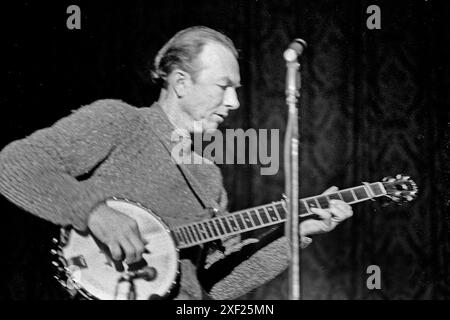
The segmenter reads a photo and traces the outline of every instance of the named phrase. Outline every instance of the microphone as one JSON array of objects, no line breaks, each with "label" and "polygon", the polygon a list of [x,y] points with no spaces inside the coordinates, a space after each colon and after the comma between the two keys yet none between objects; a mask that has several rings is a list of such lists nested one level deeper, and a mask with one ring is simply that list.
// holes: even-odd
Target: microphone
[{"label": "microphone", "polygon": [[283,55],[286,62],[293,62],[297,60],[299,56],[303,53],[304,49],[307,48],[307,43],[303,40],[299,38],[296,38],[289,46],[285,51]]},{"label": "microphone", "polygon": [[283,56],[286,62],[287,73],[286,74],[286,102],[289,108],[288,115],[288,122],[286,130],[284,152],[285,174],[285,187],[287,198],[287,220],[285,230],[289,245],[289,254],[290,258],[288,279],[289,287],[289,300],[300,300],[300,266],[301,264],[299,252],[299,226],[298,205],[299,183],[298,178],[299,168],[298,161],[300,138],[298,124],[298,111],[296,106],[299,96],[300,98],[301,76],[299,70],[300,64],[297,60],[307,46],[306,41],[296,38],[285,51]]}]

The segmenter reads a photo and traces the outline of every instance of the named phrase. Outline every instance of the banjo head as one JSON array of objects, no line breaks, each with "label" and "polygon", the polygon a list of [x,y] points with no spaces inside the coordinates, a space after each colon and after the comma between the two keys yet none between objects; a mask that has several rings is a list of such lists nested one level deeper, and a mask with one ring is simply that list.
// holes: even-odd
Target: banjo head
[{"label": "banjo head", "polygon": [[65,286],[69,289],[75,290],[88,298],[104,300],[119,300],[136,299],[140,300],[159,299],[167,296],[176,284],[179,271],[179,256],[177,247],[169,229],[156,214],[140,205],[126,200],[113,198],[105,202],[108,206],[127,215],[136,220],[142,237],[147,241],[146,251],[143,255],[143,260],[132,267],[120,262],[113,261],[109,255],[103,248],[90,234],[84,236],[72,229],[64,246],[59,253],[65,265],[65,273],[68,279]]}]

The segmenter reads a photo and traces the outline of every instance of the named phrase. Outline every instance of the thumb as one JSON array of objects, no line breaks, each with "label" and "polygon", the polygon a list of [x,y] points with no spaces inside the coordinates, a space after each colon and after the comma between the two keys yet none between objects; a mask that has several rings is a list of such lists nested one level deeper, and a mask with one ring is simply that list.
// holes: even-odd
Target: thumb
[{"label": "thumb", "polygon": [[339,188],[335,186],[333,186],[329,188],[322,193],[323,194],[329,194],[335,192],[339,190]]}]

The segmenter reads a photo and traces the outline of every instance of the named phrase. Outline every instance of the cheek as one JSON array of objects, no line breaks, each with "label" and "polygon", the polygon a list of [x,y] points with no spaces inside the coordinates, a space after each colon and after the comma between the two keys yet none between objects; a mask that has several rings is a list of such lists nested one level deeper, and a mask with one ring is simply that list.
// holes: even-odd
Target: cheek
[{"label": "cheek", "polygon": [[224,94],[223,90],[219,90],[221,91],[215,91],[208,94],[207,101],[209,105],[210,109],[214,109],[222,105],[223,103],[224,98]]},{"label": "cheek", "polygon": [[207,89],[199,90],[196,94],[191,101],[190,106],[191,111],[196,119],[201,119],[199,118],[208,119],[211,117],[212,113],[216,112],[218,107],[222,105],[224,97],[224,92],[220,89],[212,88],[214,89]]},{"label": "cheek", "polygon": [[218,106],[222,105],[222,99],[221,97],[217,95],[205,94],[202,98],[198,100],[199,102],[198,106],[198,111],[204,115],[202,116],[208,116],[212,113],[216,111]]}]

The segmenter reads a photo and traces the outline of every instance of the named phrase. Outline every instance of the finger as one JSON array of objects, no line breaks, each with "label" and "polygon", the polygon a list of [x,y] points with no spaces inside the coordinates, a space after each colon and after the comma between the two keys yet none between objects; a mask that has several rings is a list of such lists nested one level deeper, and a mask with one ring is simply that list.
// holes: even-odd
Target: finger
[{"label": "finger", "polygon": [[338,200],[332,200],[332,202],[330,202],[330,210],[333,215],[338,217],[342,219],[342,220],[350,217],[354,214],[353,213],[352,207],[348,204],[342,201]]},{"label": "finger", "polygon": [[143,242],[140,236],[140,233],[136,234],[134,233],[130,233],[127,238],[132,245],[134,246],[135,250],[135,257],[136,261],[140,261],[142,258],[142,254],[144,253],[145,247]]},{"label": "finger", "polygon": [[345,217],[348,218],[352,216],[353,214],[353,210],[351,206],[345,203],[342,203],[339,205],[341,210],[344,214]]},{"label": "finger", "polygon": [[[141,242],[144,246],[148,243],[142,235],[139,229],[139,227],[136,221],[134,219],[131,223],[130,221],[129,229],[130,227],[130,234],[134,234],[137,238],[137,241]],[[133,244],[136,240],[136,239],[133,242]],[[129,240],[131,240],[129,236]]]},{"label": "finger", "polygon": [[331,213],[326,210],[317,208],[311,208],[311,212],[312,212],[319,216],[324,224],[328,226],[331,226],[332,220],[331,222],[331,217],[332,217]]},{"label": "finger", "polygon": [[303,221],[300,225],[300,236],[305,236],[324,233],[330,231],[333,227],[326,224],[321,220],[308,219],[310,220]]},{"label": "finger", "polygon": [[136,255],[136,251],[137,251],[133,244],[125,237],[124,238],[123,236],[119,238],[119,243],[125,255],[125,262],[128,264],[132,263],[137,262]]},{"label": "finger", "polygon": [[342,200],[335,199],[331,199],[333,200],[330,200],[330,204],[336,205],[343,208],[351,208],[351,206],[347,203]]},{"label": "finger", "polygon": [[342,211],[349,212],[353,212],[352,206],[345,202],[341,200],[331,200],[330,203],[330,207],[334,207],[337,208]]},{"label": "finger", "polygon": [[108,245],[108,246],[110,253],[113,259],[117,261],[121,261],[122,259],[122,251],[118,242],[113,242]]},{"label": "finger", "polygon": [[339,190],[339,188],[335,186],[333,186],[329,188],[322,193],[323,194],[329,194],[335,192]]}]

